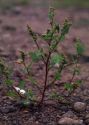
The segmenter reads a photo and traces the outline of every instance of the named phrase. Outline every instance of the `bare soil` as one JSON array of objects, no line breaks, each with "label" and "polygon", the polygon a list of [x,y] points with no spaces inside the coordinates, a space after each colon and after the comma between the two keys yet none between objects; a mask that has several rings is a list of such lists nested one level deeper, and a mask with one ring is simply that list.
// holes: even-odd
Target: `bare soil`
[{"label": "bare soil", "polygon": [[[80,118],[84,120],[84,125],[88,125],[88,123],[86,123],[85,118],[86,114],[89,114],[89,79],[87,79],[81,87],[76,90],[75,90],[74,94],[73,94],[68,97],[66,97],[67,102],[71,103],[49,101],[45,102],[44,106],[41,108],[32,105],[28,107],[24,107],[19,104],[15,101],[11,99],[8,98],[5,94],[5,88],[3,91],[2,82],[0,85],[0,125],[57,125],[60,118],[65,113],[70,110],[76,114],[78,118]],[[8,62],[8,63],[12,64],[13,68],[15,67],[16,71],[18,69],[14,63],[18,58],[19,54],[19,50],[23,50],[23,51],[27,52],[31,51],[35,47],[30,36],[29,35],[27,29],[27,24],[31,26],[33,30],[40,33],[44,33],[48,26],[48,17],[47,19],[48,8],[36,7],[28,6],[20,7],[19,6],[9,10],[0,12],[0,55],[5,58]],[[73,25],[70,31],[69,35],[66,36],[66,39],[64,45],[65,46],[67,51],[71,53],[75,52],[74,51],[73,46],[73,39],[78,36],[84,43],[86,48],[84,55],[88,57],[89,55],[89,45],[88,47],[89,41],[89,34],[88,36],[89,28],[89,10],[81,10],[71,9],[72,8],[64,10],[65,9],[59,9],[56,11],[57,15],[56,16],[56,20],[62,24],[65,18],[67,17],[71,19],[73,23]],[[78,113],[79,112],[74,111],[73,107],[73,103],[77,101],[81,101],[86,103],[87,105],[86,111]],[[89,64],[89,60],[85,60],[87,61],[81,62],[81,64],[82,70],[81,75],[82,79],[87,77],[89,73],[89,68],[88,70]],[[34,72],[37,73],[40,82],[42,81],[42,77],[40,76],[44,76],[44,71],[43,74],[39,73],[41,69],[37,65]],[[65,81],[72,76],[66,73],[69,71],[65,71],[63,75],[63,81]],[[57,86],[55,89],[61,93],[61,89]],[[67,92],[65,92],[65,97],[67,94]]]}]

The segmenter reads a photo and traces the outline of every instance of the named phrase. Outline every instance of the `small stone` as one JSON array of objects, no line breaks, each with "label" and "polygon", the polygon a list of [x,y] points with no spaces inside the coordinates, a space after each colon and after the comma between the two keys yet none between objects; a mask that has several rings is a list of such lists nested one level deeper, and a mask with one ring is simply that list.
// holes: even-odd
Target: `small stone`
[{"label": "small stone", "polygon": [[8,106],[7,108],[3,107],[4,108],[0,109],[2,113],[11,113],[16,111],[17,109],[16,108],[12,106]]},{"label": "small stone", "polygon": [[71,111],[66,112],[65,115],[64,113],[62,117],[75,118],[76,119],[77,118],[75,114]]},{"label": "small stone", "polygon": [[86,103],[80,102],[75,102],[74,105],[74,110],[78,112],[80,112],[85,111],[86,107]]},{"label": "small stone", "polygon": [[88,124],[89,124],[89,115],[88,113],[85,117],[85,123]]},{"label": "small stone", "polygon": [[71,118],[65,117],[63,118],[61,118],[58,123],[60,125],[82,125],[83,124],[83,120],[78,120],[80,119],[76,120]]}]

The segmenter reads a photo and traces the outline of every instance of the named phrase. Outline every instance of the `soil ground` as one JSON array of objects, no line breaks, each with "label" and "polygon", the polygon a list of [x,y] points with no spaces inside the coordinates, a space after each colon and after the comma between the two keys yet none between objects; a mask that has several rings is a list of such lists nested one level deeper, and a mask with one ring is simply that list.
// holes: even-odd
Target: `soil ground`
[{"label": "soil ground", "polygon": [[[70,110],[76,114],[78,118],[83,119],[84,121],[84,125],[88,124],[85,122],[85,118],[86,114],[89,114],[89,79],[87,79],[84,83],[82,87],[79,88],[74,92],[75,93],[68,98],[66,99],[71,100],[72,104],[63,104],[60,102],[52,103],[48,102],[44,105],[42,109],[38,109],[37,107],[32,106],[28,108],[20,108],[14,100],[8,99],[3,93],[2,83],[0,86],[0,125],[57,125],[60,118],[65,113]],[[13,9],[5,11],[0,11],[0,54],[1,56],[6,58],[6,60],[14,65],[14,61],[18,58],[19,52],[17,51],[22,50],[26,52],[27,52],[33,49],[34,47],[32,40],[28,34],[27,28],[27,24],[31,26],[33,30],[40,33],[44,33],[44,32],[48,26],[48,20],[47,16],[48,12],[48,8],[43,7],[27,6],[23,6],[25,7],[17,6],[19,7],[14,7]],[[74,38],[78,36],[84,43],[86,48],[84,55],[89,56],[89,45],[88,47],[89,41],[89,33],[88,35],[89,29],[89,11],[88,9],[82,10],[75,9],[69,8],[71,9],[60,9],[56,10],[56,20],[62,24],[65,18],[67,17],[72,20],[73,24],[73,25],[70,31],[69,35],[66,36],[65,45],[67,51],[72,53],[74,52],[72,43]],[[82,113],[78,113],[73,110],[73,103],[77,101],[81,101],[87,103],[87,110]],[[89,60],[81,63],[82,71],[81,75],[84,79],[88,76],[89,72],[89,64]],[[67,71],[66,72],[65,70],[63,79],[66,80],[68,79]],[[39,79],[40,79],[39,69],[36,68],[34,72],[38,73]],[[45,74],[40,74],[43,75]]]}]

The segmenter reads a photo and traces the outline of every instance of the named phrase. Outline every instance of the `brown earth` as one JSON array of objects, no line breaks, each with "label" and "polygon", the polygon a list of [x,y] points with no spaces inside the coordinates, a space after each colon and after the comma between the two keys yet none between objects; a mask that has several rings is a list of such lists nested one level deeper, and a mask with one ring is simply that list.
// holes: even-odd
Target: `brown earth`
[{"label": "brown earth", "polygon": [[[2,83],[0,86],[1,93],[0,96],[0,125],[57,125],[60,118],[65,113],[70,110],[77,115],[77,117],[84,120],[84,124],[82,125],[88,125],[89,123],[86,123],[85,117],[89,112],[89,85],[88,81],[89,79],[88,78],[80,88],[79,88],[69,97],[65,100],[70,100],[71,104],[67,103],[59,102],[54,103],[49,101],[40,109],[37,107],[31,106],[27,108],[22,107],[13,100],[9,99],[4,94],[3,96],[3,92]],[[33,49],[34,45],[32,41],[30,36],[28,34],[27,28],[27,24],[31,26],[33,30],[40,33],[44,33],[46,29],[48,26],[48,17],[47,19],[48,8],[38,7],[32,6],[20,7],[18,6],[11,10],[3,11],[0,12],[0,54],[1,56],[6,58],[6,60],[15,66],[14,61],[18,58],[19,52],[17,51],[22,50],[26,52],[27,52]],[[88,47],[89,39],[89,34],[88,36],[89,28],[89,10],[85,10],[67,9],[66,10],[62,9],[58,9],[57,11],[56,9],[56,20],[62,24],[65,18],[67,17],[72,20],[73,24],[73,25],[70,31],[69,35],[66,36],[65,45],[64,45],[66,48],[68,52],[72,53],[74,52],[73,45],[72,43],[74,38],[78,36],[84,43],[86,48],[85,54],[83,55],[89,56],[89,45]],[[81,101],[86,103],[87,105],[86,111],[82,112],[84,113],[74,111],[73,107],[73,103],[77,101]],[[82,70],[81,75],[84,79],[88,76],[89,70],[88,68],[89,64],[89,60],[82,63],[81,64]],[[63,75],[63,80],[66,80],[71,77],[68,75],[66,70]],[[39,70],[36,66],[35,71],[38,75],[39,80],[42,74],[44,77],[44,73],[39,73]],[[59,87],[55,88],[59,91]]]}]

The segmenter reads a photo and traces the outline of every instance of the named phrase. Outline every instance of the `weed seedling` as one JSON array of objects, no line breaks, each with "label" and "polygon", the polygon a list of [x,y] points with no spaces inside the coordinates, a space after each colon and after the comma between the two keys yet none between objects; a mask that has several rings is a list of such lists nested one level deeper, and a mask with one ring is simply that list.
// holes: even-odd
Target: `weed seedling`
[{"label": "weed seedling", "polygon": [[[71,67],[73,71],[71,79],[62,83],[62,86],[64,86],[64,90],[66,91],[73,92],[75,88],[76,88],[80,85],[81,81],[82,80],[75,80],[76,74],[77,76],[80,72],[79,65],[78,66],[80,55],[81,57],[84,51],[84,48],[83,43],[79,40],[81,39],[75,39],[74,43],[75,43],[76,54],[75,56],[71,56],[71,62],[67,53],[63,47],[62,43],[63,43],[68,33],[71,26],[71,23],[66,19],[63,24],[64,25],[59,25],[59,24],[55,22],[55,15],[54,8],[50,8],[49,15],[48,13],[50,27],[47,30],[45,34],[42,34],[34,32],[30,26],[28,24],[27,26],[29,34],[32,38],[36,46],[36,50],[32,51],[31,51],[28,53],[27,54],[22,51],[20,51],[20,59],[16,62],[19,64],[23,65],[27,75],[26,79],[23,80],[26,82],[21,82],[19,87],[14,86],[12,87],[18,96],[26,103],[33,101],[34,102],[38,102],[39,105],[42,106],[49,89],[52,91],[51,88],[52,87],[54,87],[58,82],[59,86],[61,83],[63,71],[65,70],[65,68]],[[41,85],[39,83],[32,73],[33,69],[34,71],[34,65],[32,64],[39,64],[42,63],[43,67],[43,73],[42,73],[44,77],[43,82]],[[40,92],[40,95],[36,95],[36,97],[34,97],[34,91],[28,88],[25,91],[25,88],[22,89],[21,86],[24,86],[25,83],[29,81],[29,79],[34,89],[34,85],[37,89],[35,90]],[[48,94],[53,98],[58,99],[60,98],[60,94],[59,96],[58,93],[52,92],[52,94],[53,95]],[[43,47],[39,41],[39,37],[45,45],[47,47]],[[27,63],[26,60],[28,57],[30,61],[29,62],[31,63]],[[59,51],[58,48],[62,48],[62,52]],[[39,96],[40,96],[39,100],[38,100],[35,98]],[[0,70],[2,70],[2,68],[4,67],[0,66]],[[50,77],[51,72],[53,77]],[[39,70],[38,71],[39,73]]]}]

